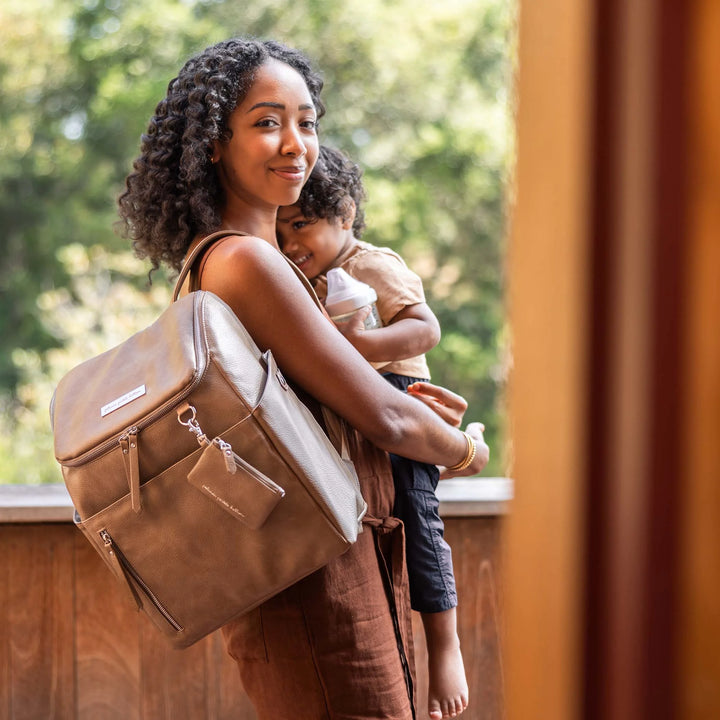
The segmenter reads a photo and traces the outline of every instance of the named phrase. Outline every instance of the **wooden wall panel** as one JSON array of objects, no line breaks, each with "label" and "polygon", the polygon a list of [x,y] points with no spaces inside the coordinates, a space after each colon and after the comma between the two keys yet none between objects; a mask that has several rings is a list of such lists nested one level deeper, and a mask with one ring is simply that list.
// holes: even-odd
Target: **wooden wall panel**
[{"label": "wooden wall panel", "polygon": [[53,528],[34,528],[22,533],[18,528],[3,528],[8,544],[7,622],[10,658],[10,717],[14,720],[66,719],[74,717],[73,652],[74,617],[72,600],[73,578],[73,560],[72,545],[66,533]]},{"label": "wooden wall panel", "polygon": [[467,662],[468,681],[474,692],[470,717],[480,720],[500,720],[504,715],[504,690],[502,672],[503,654],[502,650],[503,638],[502,598],[501,537],[502,520],[498,518],[487,518],[481,521],[464,517],[449,523],[447,536],[452,548],[459,595],[458,624],[463,652]]},{"label": "wooden wall panel", "polygon": [[140,621],[142,652],[142,717],[160,720],[193,720],[207,716],[206,698],[207,694],[207,678],[206,653],[203,643],[199,643],[183,650],[174,649],[163,639],[145,616],[141,614]]},{"label": "wooden wall panel", "polygon": [[12,690],[10,665],[11,661],[9,629],[9,584],[10,562],[10,535],[5,528],[0,527],[0,720],[11,720],[11,694]]},{"label": "wooden wall panel", "polygon": [[75,616],[73,603],[74,587],[74,558],[70,550],[71,544],[66,534],[56,527],[52,529],[49,541],[46,533],[37,533],[36,540],[42,552],[49,554],[49,571],[44,580],[46,584],[46,593],[51,598],[52,606],[48,607],[46,619],[49,625],[48,632],[45,638],[45,652],[49,652],[52,659],[50,711],[47,717],[60,720],[72,717],[75,713],[74,657],[75,653],[74,640]]},{"label": "wooden wall panel", "polygon": [[[256,714],[243,690],[235,662],[226,654],[221,633],[215,633],[187,650],[172,650],[143,613],[138,613],[117,590],[116,581],[93,548],[72,525],[64,524],[0,525],[0,720],[256,720]],[[453,553],[460,594],[459,627],[470,685],[472,710],[465,716],[474,720],[500,720],[503,716],[503,694],[501,665],[500,519],[496,517],[447,518],[446,529]],[[422,626],[416,615],[417,662],[420,670],[419,707],[424,707],[427,695],[427,673]]]},{"label": "wooden wall panel", "polygon": [[[458,617],[458,630],[470,691],[470,705],[465,716],[474,720],[501,720],[504,716],[504,693],[502,663],[502,630],[501,545],[502,520],[497,517],[479,518],[455,518],[446,520],[446,538],[453,550],[453,561],[459,598]],[[420,616],[413,612],[413,629],[417,666],[417,683],[416,694],[419,717],[424,717],[428,693],[427,650]]]},{"label": "wooden wall panel", "polygon": [[254,709],[242,687],[237,666],[227,653],[221,632],[216,632],[204,641],[207,671],[208,703],[207,716],[208,720],[258,720]]},{"label": "wooden wall panel", "polygon": [[141,681],[139,615],[125,599],[118,594],[117,581],[87,540],[74,527],[65,527],[73,533],[76,562],[76,652],[78,715],[79,720],[143,720],[140,710]]}]

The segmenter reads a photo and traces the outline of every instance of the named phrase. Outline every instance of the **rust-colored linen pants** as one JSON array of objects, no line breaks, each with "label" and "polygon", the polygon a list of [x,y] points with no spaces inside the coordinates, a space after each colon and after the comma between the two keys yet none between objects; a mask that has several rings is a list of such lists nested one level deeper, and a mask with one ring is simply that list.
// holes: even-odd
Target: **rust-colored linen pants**
[{"label": "rust-colored linen pants", "polygon": [[349,445],[371,516],[382,519],[365,525],[359,539],[344,555],[223,628],[228,651],[238,663],[243,684],[261,720],[412,720],[415,716],[413,697],[414,666],[409,597],[401,524],[390,517],[393,504],[393,482],[387,454],[370,445],[357,434],[352,432]]}]

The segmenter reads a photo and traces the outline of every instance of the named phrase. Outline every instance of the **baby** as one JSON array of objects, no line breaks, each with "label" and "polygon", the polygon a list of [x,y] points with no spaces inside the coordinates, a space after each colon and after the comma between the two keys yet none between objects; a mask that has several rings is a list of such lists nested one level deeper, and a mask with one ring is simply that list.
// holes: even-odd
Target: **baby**
[{"label": "baby", "polygon": [[[317,163],[296,205],[279,208],[277,219],[277,236],[281,249],[312,282],[321,300],[327,296],[326,272],[340,266],[351,276],[371,286],[377,293],[377,308],[384,327],[365,331],[364,321],[371,310],[364,308],[346,321],[336,323],[339,330],[374,367],[398,389],[412,393],[413,384],[430,378],[424,354],[440,341],[439,323],[426,303],[420,278],[408,269],[401,257],[389,249],[374,246],[359,239],[365,226],[361,204],[365,197],[359,167],[340,152],[321,146]],[[427,641],[429,664],[428,713],[433,720],[459,715],[467,707],[468,689],[457,631],[456,609],[457,599],[450,548],[444,538],[444,526],[438,512],[439,503],[435,491],[439,478],[438,467],[391,455],[396,495],[394,513],[405,525],[407,563],[412,608],[421,613]]]}]

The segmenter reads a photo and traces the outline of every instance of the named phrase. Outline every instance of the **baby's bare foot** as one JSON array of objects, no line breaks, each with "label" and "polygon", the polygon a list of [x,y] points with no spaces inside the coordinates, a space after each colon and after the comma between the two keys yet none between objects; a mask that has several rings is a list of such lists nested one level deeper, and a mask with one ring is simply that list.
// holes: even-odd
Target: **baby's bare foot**
[{"label": "baby's bare foot", "polygon": [[428,709],[429,715],[432,720],[442,720],[442,718],[453,718],[459,715],[468,707],[468,687],[459,642],[442,648],[435,648],[429,652],[428,664],[429,668],[429,686]]}]

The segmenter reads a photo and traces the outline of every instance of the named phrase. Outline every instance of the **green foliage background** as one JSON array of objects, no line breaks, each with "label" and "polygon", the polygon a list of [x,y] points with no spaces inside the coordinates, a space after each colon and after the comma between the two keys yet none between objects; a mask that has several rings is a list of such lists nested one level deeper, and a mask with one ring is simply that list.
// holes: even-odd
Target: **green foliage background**
[{"label": "green foliage background", "polygon": [[364,167],[368,193],[366,241],[395,248],[424,279],[429,302],[441,321],[444,339],[428,356],[434,380],[464,395],[470,404],[467,420],[484,420],[494,456],[486,474],[504,474],[502,397],[507,362],[503,298],[504,201],[512,151],[509,94],[511,71],[513,14],[509,0],[298,0],[154,0],[3,0],[0,14],[0,232],[0,482],[56,482],[61,479],[53,457],[47,409],[55,382],[74,364],[117,343],[152,320],[169,301],[167,278],[158,273],[149,289],[146,266],[133,258],[125,242],[114,235],[115,201],[139,147],[139,137],[169,81],[189,55],[214,42],[235,35],[273,37],[307,51],[324,74],[327,112],[320,129],[322,141],[346,151]]}]

